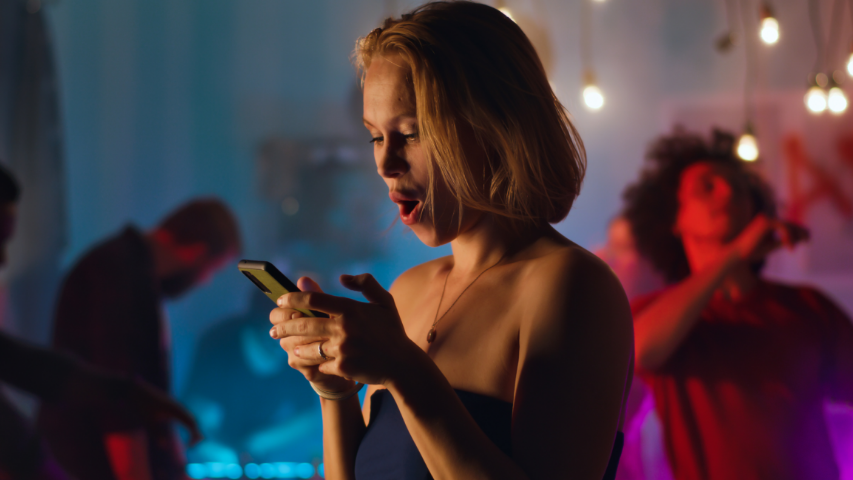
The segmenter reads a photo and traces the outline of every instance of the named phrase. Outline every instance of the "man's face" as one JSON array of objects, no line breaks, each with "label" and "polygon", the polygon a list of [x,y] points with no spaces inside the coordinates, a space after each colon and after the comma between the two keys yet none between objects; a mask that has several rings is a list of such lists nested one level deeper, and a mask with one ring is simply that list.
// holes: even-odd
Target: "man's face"
[{"label": "man's face", "polygon": [[198,261],[165,278],[161,279],[160,284],[162,294],[166,297],[172,299],[179,298],[194,288],[208,282],[217,271],[230,261],[234,259],[236,255],[228,253],[212,258],[205,256]]},{"label": "man's face", "polygon": [[17,215],[17,205],[14,203],[6,203],[1,205],[0,206],[0,267],[6,266],[7,260],[7,247],[10,240],[14,233]]},{"label": "man's face", "polygon": [[674,230],[683,238],[692,238],[698,240],[728,242],[738,235],[749,222],[754,213],[754,206],[749,196],[746,178],[731,167],[710,162],[699,162],[685,169],[682,174],[678,194],[679,207]]}]

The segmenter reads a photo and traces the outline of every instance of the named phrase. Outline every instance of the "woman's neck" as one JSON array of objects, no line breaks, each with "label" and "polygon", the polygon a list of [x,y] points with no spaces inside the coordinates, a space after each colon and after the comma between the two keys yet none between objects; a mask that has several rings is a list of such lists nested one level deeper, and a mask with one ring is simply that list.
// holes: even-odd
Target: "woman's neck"
[{"label": "woman's neck", "polygon": [[483,270],[495,264],[505,256],[512,254],[537,240],[548,233],[550,226],[541,227],[521,226],[515,228],[508,222],[499,220],[496,215],[484,213],[475,223],[454,239],[451,243],[453,253],[455,276],[477,275]]}]

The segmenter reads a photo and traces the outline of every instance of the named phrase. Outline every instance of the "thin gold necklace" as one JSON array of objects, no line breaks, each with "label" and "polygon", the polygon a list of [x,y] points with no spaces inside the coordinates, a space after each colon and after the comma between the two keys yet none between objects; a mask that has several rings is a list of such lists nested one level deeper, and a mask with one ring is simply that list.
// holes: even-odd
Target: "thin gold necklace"
[{"label": "thin gold necklace", "polygon": [[446,285],[448,280],[450,271],[446,274],[445,280],[436,313],[434,321],[427,335],[427,340],[428,344],[432,343],[435,339],[437,334],[436,327],[437,323],[446,316],[448,312],[452,309],[464,293],[486,272],[496,266],[505,258],[508,253],[508,250],[496,263],[483,270],[456,298],[446,312],[439,317],[438,316],[446,289]]}]

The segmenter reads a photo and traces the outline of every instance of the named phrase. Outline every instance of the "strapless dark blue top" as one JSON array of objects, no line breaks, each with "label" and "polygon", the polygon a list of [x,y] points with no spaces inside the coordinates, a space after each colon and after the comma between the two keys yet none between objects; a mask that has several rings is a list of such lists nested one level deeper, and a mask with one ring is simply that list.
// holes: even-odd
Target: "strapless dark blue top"
[{"label": "strapless dark blue top", "polygon": [[[356,456],[355,473],[357,480],[433,480],[424,461],[408,431],[394,398],[385,390],[377,390],[371,397],[371,411],[369,425],[360,445]],[[455,390],[463,404],[481,429],[501,451],[511,457],[511,432],[512,404],[492,397],[461,390]],[[604,480],[614,480],[624,441],[622,433],[618,432]]]}]

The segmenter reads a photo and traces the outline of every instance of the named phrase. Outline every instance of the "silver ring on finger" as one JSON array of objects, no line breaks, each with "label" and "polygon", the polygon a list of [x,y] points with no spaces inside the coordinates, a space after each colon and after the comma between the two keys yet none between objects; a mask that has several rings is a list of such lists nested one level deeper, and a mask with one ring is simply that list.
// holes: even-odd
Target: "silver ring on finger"
[{"label": "silver ring on finger", "polygon": [[323,345],[322,341],[321,343],[318,343],[318,349],[320,357],[325,361],[328,361],[329,359],[324,352],[322,347]]}]

